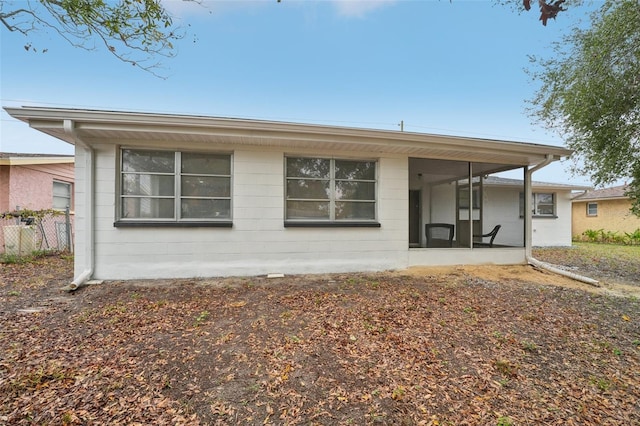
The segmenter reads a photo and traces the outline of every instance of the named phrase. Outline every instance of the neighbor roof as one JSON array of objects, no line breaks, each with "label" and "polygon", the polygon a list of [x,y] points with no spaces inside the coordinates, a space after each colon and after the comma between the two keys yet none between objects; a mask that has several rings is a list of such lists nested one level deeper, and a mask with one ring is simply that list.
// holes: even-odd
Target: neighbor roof
[{"label": "neighbor roof", "polygon": [[613,187],[587,191],[585,193],[576,197],[571,201],[577,202],[595,200],[614,199],[629,198],[625,193],[628,187],[628,184]]},{"label": "neighbor roof", "polygon": [[244,119],[188,115],[35,107],[4,107],[10,115],[27,123],[33,128],[69,143],[90,146],[95,143],[119,143],[123,140],[134,141],[139,144],[151,146],[158,142],[177,146],[206,147],[210,145],[230,144],[295,149],[322,149],[336,151],[366,151],[372,153],[404,154],[417,157],[519,165],[536,165],[549,158],[556,160],[569,156],[572,151],[561,147],[519,142],[406,132]]},{"label": "neighbor roof", "polygon": [[22,153],[16,153],[0,152],[0,165],[24,165],[45,164],[74,163],[74,155],[44,154]]},{"label": "neighbor roof", "polygon": [[[553,189],[576,190],[585,190],[590,189],[590,187],[581,185],[575,185],[559,183],[555,183],[536,181],[532,181],[532,188],[537,189]],[[524,181],[519,179],[504,178],[495,176],[488,176],[485,180],[485,184],[489,185],[498,186],[523,186]]]}]

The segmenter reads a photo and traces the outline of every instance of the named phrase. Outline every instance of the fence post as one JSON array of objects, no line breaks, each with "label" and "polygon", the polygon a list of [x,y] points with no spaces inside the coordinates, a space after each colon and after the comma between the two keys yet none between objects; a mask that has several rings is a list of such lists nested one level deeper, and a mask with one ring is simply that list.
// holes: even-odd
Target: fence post
[{"label": "fence post", "polygon": [[67,248],[72,254],[73,250],[73,247],[71,243],[71,232],[70,211],[70,207],[66,205],[65,211],[66,233],[66,238]]}]

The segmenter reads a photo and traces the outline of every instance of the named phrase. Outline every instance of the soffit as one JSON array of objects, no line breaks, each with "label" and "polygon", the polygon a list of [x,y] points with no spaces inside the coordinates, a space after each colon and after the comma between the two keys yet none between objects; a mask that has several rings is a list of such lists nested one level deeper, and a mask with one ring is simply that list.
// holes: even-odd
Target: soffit
[{"label": "soffit", "polygon": [[[90,144],[105,143],[120,144],[124,141],[150,145],[157,143],[179,147],[183,149],[191,146],[201,149],[213,148],[223,145],[277,147],[292,150],[300,149],[339,152],[344,151],[365,151],[369,153],[387,153],[417,157],[518,165],[537,165],[549,154],[556,160],[569,155],[571,151],[558,147],[505,141],[402,132],[250,120],[206,117],[48,108],[24,107],[20,108],[5,108],[9,114],[27,123],[35,129],[72,144]],[[65,120],[67,128],[73,128],[73,133],[65,132]]]}]

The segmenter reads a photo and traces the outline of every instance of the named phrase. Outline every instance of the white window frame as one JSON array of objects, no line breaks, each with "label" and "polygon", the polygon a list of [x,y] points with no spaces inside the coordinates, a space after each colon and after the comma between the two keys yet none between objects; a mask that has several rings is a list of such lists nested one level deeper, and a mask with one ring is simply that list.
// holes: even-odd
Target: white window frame
[{"label": "white window frame", "polygon": [[[587,202],[586,205],[586,210],[587,216],[592,217],[598,216],[598,203],[596,202]],[[593,212],[591,208],[592,206],[594,207],[594,211]]]},{"label": "white window frame", "polygon": [[[557,198],[555,193],[547,192],[539,192],[531,194],[533,195],[532,206],[533,216],[538,217],[556,217],[557,207]],[[552,213],[540,213],[539,209],[540,205],[544,205],[548,206],[550,203],[540,203],[539,198],[543,195],[551,195],[552,199]]]},{"label": "white window frame", "polygon": [[[233,217],[233,154],[228,152],[179,151],[154,148],[130,147],[120,147],[119,152],[118,184],[116,193],[117,199],[116,226],[120,226],[140,224],[180,224],[187,225],[210,224],[214,226],[218,224],[230,225]],[[123,151],[155,151],[170,152],[174,154],[174,173],[161,173],[140,171],[136,173],[173,176],[174,184],[174,192],[172,196],[162,196],[158,195],[146,196],[127,195],[123,194],[123,175],[137,172],[124,172],[123,161]],[[130,217],[123,217],[123,202],[124,198],[137,198],[174,199],[174,210],[172,218]],[[181,179],[184,176],[220,177],[229,179],[229,197],[190,197],[181,195]],[[181,173],[182,153],[229,156],[229,174],[200,174]],[[193,199],[229,200],[229,216],[208,218],[183,218],[181,208],[182,200]]]},{"label": "white window frame", "polygon": [[[557,218],[557,194],[550,192],[533,192],[531,201],[532,217],[545,218]],[[539,207],[542,203],[538,201],[540,195],[552,195],[553,211],[551,214],[541,213],[539,211]],[[519,197],[520,195],[520,217],[523,218],[524,216],[524,192],[520,192]],[[544,205],[549,205],[548,203],[544,203]]]},{"label": "white window frame", "polygon": [[[379,226],[377,221],[378,215],[378,182],[379,164],[378,160],[369,158],[351,158],[319,156],[299,155],[286,155],[284,159],[284,206],[285,224],[289,226],[294,226],[297,224],[304,224],[313,226],[313,224],[323,225],[350,226]],[[328,199],[319,200],[299,198],[289,198],[288,189],[288,181],[292,180],[305,179],[298,176],[288,176],[287,171],[287,160],[297,158],[319,159],[330,161],[330,170],[328,178],[308,178],[312,180],[325,180],[329,181],[330,194]],[[329,201],[329,218],[324,218],[311,217],[305,218],[288,218],[287,201]],[[336,193],[336,183],[341,181],[350,182],[365,182],[374,184],[374,198],[369,200],[337,200]],[[374,174],[374,179],[340,179],[336,178],[336,170],[335,161],[344,161],[365,162],[374,163],[375,167]],[[374,212],[373,218],[350,218],[342,219],[336,218],[336,202],[341,202],[356,203],[360,202],[367,203],[372,203]]]},{"label": "white window frame", "polygon": [[[72,205],[73,187],[72,183],[58,180],[53,180],[52,187],[52,208],[55,210],[64,210],[68,207],[71,211]],[[56,185],[61,185],[66,187],[68,191],[68,196],[58,195],[56,193],[56,188],[55,190]],[[64,199],[67,200],[67,205],[64,207],[56,206],[56,199],[60,200]]]}]

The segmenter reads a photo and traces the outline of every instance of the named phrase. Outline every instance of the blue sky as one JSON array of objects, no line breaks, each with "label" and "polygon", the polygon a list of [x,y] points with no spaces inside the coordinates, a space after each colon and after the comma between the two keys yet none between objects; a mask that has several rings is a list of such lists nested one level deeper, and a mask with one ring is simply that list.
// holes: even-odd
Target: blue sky
[{"label": "blue sky", "polygon": [[[223,116],[398,130],[402,120],[406,131],[458,135],[560,145],[564,144],[560,138],[531,123],[524,102],[535,94],[536,84],[523,70],[529,66],[528,55],[550,55],[549,45],[579,17],[584,17],[585,9],[573,9],[543,27],[535,10],[518,14],[513,8],[496,5],[493,1],[359,1],[355,0],[332,1],[205,1],[201,6],[172,0],[164,2],[187,34],[178,44],[178,57],[164,61],[164,80],[121,62],[103,50],[87,51],[72,47],[53,33],[40,33],[30,38],[34,44],[49,49],[46,53],[26,52],[24,36],[1,29],[1,102],[3,106],[31,105]],[[3,110],[0,125],[0,150],[10,152],[71,154],[74,147],[44,135],[11,118]],[[585,184],[589,178],[569,175],[569,164],[554,164],[534,174],[536,180]]]}]

